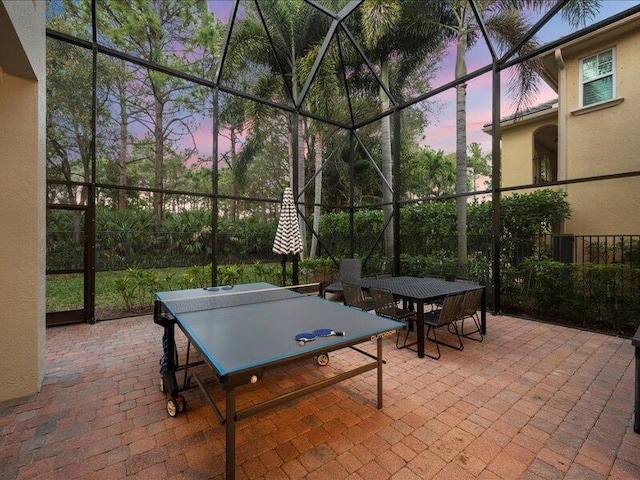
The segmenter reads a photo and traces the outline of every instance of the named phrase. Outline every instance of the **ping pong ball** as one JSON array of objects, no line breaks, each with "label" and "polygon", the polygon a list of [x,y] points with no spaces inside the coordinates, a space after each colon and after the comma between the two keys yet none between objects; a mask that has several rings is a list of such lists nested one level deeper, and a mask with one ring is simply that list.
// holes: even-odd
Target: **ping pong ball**
[{"label": "ping pong ball", "polygon": [[251,383],[256,383],[258,379],[256,375],[253,375],[250,380]]},{"label": "ping pong ball", "polygon": [[300,342],[299,340],[299,345],[302,346],[306,345],[305,344],[305,342],[301,340]]}]

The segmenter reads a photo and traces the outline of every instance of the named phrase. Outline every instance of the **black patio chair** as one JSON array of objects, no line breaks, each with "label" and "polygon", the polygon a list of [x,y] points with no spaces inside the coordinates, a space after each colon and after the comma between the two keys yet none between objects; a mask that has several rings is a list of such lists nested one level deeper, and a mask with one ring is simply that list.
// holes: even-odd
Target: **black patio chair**
[{"label": "black patio chair", "polygon": [[[436,344],[437,352],[437,356],[431,355],[425,352],[425,355],[437,360],[441,358],[441,354],[439,346],[443,345],[454,349],[463,350],[464,346],[460,335],[457,328],[456,322],[459,317],[464,297],[464,293],[447,295],[443,300],[441,308],[424,314],[424,322],[427,328],[425,336],[427,340]],[[453,327],[453,332],[456,336],[459,344],[457,346],[438,340],[436,330],[441,327]],[[429,332],[433,332],[433,338],[429,337]]]},{"label": "black patio chair", "polygon": [[344,304],[353,307],[366,311],[373,310],[374,306],[372,299],[365,297],[364,293],[360,285],[348,282],[344,282],[342,283],[344,298]]},{"label": "black patio chair", "polygon": [[323,298],[326,298],[326,293],[343,294],[343,282],[356,283],[361,279],[362,271],[362,259],[353,259],[341,259],[339,266],[339,280],[328,285],[323,289],[322,294]]},{"label": "black patio chair", "polygon": [[[483,291],[481,288],[465,292],[459,316],[456,322],[460,324],[459,333],[460,336],[479,342],[483,342],[483,336],[481,332],[481,326],[478,311],[481,307],[481,303]],[[472,319],[474,323],[474,330],[464,333],[464,323],[466,319]],[[479,338],[471,336],[477,333]],[[448,328],[451,333],[455,333],[451,331],[451,324]]]},{"label": "black patio chair", "polygon": [[403,328],[406,332],[403,344],[400,346],[400,340],[401,330],[397,331],[396,346],[398,349],[405,348],[416,344],[418,342],[407,344],[409,333],[412,328],[413,324],[417,319],[416,313],[412,311],[402,309],[398,307],[390,289],[371,288],[370,292],[376,314],[380,316],[392,319],[401,323],[405,324]]}]

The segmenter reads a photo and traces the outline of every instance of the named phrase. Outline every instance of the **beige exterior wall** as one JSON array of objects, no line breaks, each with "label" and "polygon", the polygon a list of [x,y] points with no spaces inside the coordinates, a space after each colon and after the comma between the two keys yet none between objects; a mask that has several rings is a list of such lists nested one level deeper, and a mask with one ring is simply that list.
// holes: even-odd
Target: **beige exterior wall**
[{"label": "beige exterior wall", "polygon": [[0,342],[0,401],[25,397],[40,390],[44,374],[45,348],[45,73],[45,3],[41,1],[14,1],[2,0],[0,4],[0,23],[4,52],[0,56],[0,195],[0,294],[3,308]]},{"label": "beige exterior wall", "polygon": [[[564,57],[567,74],[567,98],[566,130],[567,146],[567,179],[613,174],[640,170],[640,78],[640,29],[619,38],[613,38],[574,52]],[[567,231],[580,234],[640,234],[640,177],[632,177],[622,180],[610,180],[587,184],[566,186],[575,213],[566,225]],[[616,81],[616,97],[623,99],[621,103],[602,109],[579,114],[579,71],[581,58],[615,47]]]},{"label": "beige exterior wall", "polygon": [[[559,169],[564,166],[566,176],[559,175],[559,180],[568,180],[596,176],[640,171],[640,18],[636,17],[622,27],[613,27],[603,33],[597,33],[590,38],[560,49],[565,67],[564,75],[558,74],[560,95],[565,94],[559,101],[564,118],[558,118],[558,110],[533,119],[524,119],[518,123],[502,124],[502,187],[532,184],[533,133],[544,124],[557,124],[559,137],[564,136],[565,153],[558,151]],[[565,185],[573,212],[572,218],[565,223],[563,232],[581,235],[605,235],[640,234],[640,176],[626,178]],[[605,108],[580,109],[580,60],[613,47],[615,50],[615,97],[623,100],[609,103]],[[547,58],[555,64],[552,52]]]},{"label": "beige exterior wall", "polygon": [[[535,152],[533,144],[534,135],[537,130],[548,125],[557,125],[557,110],[553,109],[549,113],[532,120],[522,121],[515,124],[513,126],[504,128],[502,132],[502,186],[506,188],[511,187],[530,184],[533,183],[533,169],[532,160],[536,155],[540,155],[540,152]],[[525,191],[519,191],[520,194]]]}]

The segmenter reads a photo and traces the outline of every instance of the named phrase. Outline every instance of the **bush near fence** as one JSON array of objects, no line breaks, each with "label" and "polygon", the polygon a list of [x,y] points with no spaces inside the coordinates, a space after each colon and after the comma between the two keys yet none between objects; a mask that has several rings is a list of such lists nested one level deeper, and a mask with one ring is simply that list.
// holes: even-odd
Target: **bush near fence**
[{"label": "bush near fence", "polygon": [[502,283],[503,288],[502,305],[504,312],[526,315],[537,319],[624,336],[631,337],[640,325],[640,268],[618,264],[602,265],[589,263],[579,264],[569,264],[547,260],[538,260],[530,258],[523,261],[521,267],[503,272]]},{"label": "bush near fence", "polygon": [[[155,268],[196,265],[205,265],[211,262],[213,237],[210,212],[203,210],[186,210],[178,213],[166,212],[159,232],[154,229],[152,212],[145,210],[113,210],[101,207],[96,212],[96,267],[98,271],[123,270],[127,268]],[[450,256],[456,253],[456,219],[455,200],[451,200],[404,206],[400,211],[400,244],[402,253],[412,255]],[[564,192],[547,190],[524,195],[516,195],[503,199],[503,248],[511,260],[519,258],[516,253],[521,243],[530,243],[532,235],[548,234],[550,226],[565,219],[569,210]],[[271,250],[278,222],[259,218],[244,218],[233,222],[221,217],[218,223],[218,263],[252,263],[256,261],[279,261]],[[47,226],[48,270],[61,270],[80,267],[82,233],[74,212],[49,211]],[[349,213],[342,212],[322,215],[319,232],[320,242],[323,246],[317,256],[331,256],[336,259],[350,256],[350,218]],[[383,242],[375,243],[384,226],[382,210],[362,210],[355,211],[354,220],[355,256],[363,258],[383,254]],[[468,210],[468,250],[473,255],[489,255],[491,246],[491,204],[487,203],[470,203]]]},{"label": "bush near fence", "polygon": [[[624,264],[600,265],[586,261],[580,265],[552,262],[550,231],[553,224],[568,218],[570,211],[565,195],[559,191],[547,190],[506,198],[502,200],[501,277],[502,311],[630,336],[639,324],[639,236],[603,242],[589,238],[588,251],[599,253],[584,259],[604,262],[624,260]],[[211,277],[210,269],[212,236],[209,211],[192,211],[166,214],[161,233],[153,230],[152,217],[148,211],[116,211],[101,209],[97,214],[96,252],[98,270],[125,270],[120,286],[121,292],[130,308],[146,303],[152,290],[171,284],[175,289],[207,285]],[[401,271],[406,275],[452,278],[460,276],[476,279],[491,289],[491,202],[470,204],[468,211],[468,261],[460,268],[455,257],[456,243],[456,213],[454,200],[406,206],[401,209]],[[280,266],[271,250],[277,222],[250,218],[231,223],[224,219],[219,221],[219,265],[218,278],[220,284],[262,281],[278,284],[281,277]],[[303,283],[320,282],[329,283],[337,279],[337,264],[332,260],[350,256],[349,214],[342,212],[323,215],[320,228],[321,253],[334,257],[300,261],[300,278]],[[391,273],[391,261],[382,254],[382,245],[375,247],[376,235],[383,227],[382,210],[357,210],[354,215],[355,257],[366,258],[364,275]],[[77,224],[72,213],[53,211],[48,213],[48,269],[80,268],[77,244],[82,235],[72,235]],[[146,275],[141,270],[168,266],[193,266],[182,279],[167,279]],[[290,277],[291,262],[287,263]]]}]

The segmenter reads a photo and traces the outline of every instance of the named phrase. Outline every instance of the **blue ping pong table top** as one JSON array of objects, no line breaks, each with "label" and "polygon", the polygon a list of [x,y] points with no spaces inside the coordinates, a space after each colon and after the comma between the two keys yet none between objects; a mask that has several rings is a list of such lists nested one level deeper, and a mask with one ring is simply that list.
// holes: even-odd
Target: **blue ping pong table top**
[{"label": "blue ping pong table top", "polygon": [[[307,355],[324,353],[339,344],[352,345],[358,339],[366,340],[370,337],[395,330],[403,326],[397,322],[342,305],[316,296],[309,296],[292,292],[289,298],[272,301],[183,313],[171,312],[182,329],[214,368],[221,377]],[[161,292],[156,293],[158,301],[163,302],[204,297],[211,298],[214,304],[216,298],[232,293],[278,288],[267,283],[239,284],[228,290],[208,291],[201,289]],[[296,334],[321,328],[347,332],[344,337],[318,337],[302,346],[294,338]]]}]

